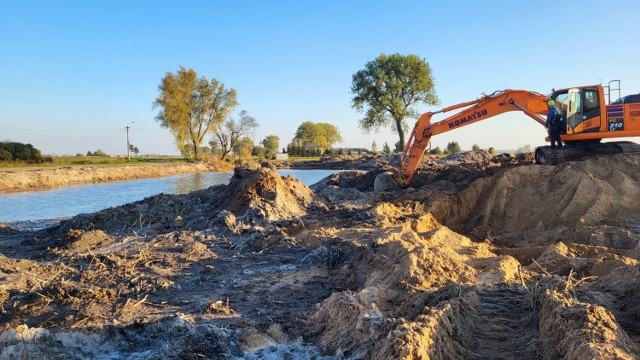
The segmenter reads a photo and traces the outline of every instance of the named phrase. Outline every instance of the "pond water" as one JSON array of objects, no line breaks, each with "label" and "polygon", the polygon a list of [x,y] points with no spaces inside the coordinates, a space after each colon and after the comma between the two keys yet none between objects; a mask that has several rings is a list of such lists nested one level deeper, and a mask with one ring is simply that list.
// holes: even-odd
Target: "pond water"
[{"label": "pond water", "polygon": [[[108,208],[140,200],[160,193],[169,194],[182,194],[216,185],[227,184],[232,176],[232,172],[209,172],[179,175],[159,178],[141,179],[95,184],[86,184],[62,187],[43,191],[13,193],[0,195],[0,222],[16,224],[20,228],[29,228],[28,223],[34,220],[67,218],[82,213],[92,213]],[[278,170],[279,174],[285,176],[291,174],[304,183],[310,185],[336,172],[335,170]]]}]

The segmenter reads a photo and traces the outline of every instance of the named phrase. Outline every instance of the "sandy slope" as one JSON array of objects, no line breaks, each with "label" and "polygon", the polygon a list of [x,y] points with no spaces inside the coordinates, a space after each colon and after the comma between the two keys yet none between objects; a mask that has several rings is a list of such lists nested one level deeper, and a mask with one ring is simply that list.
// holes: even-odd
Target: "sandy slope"
[{"label": "sandy slope", "polygon": [[221,358],[270,359],[546,359],[639,358],[640,350],[639,304],[640,204],[635,200],[640,189],[640,157],[616,156],[554,166],[535,166],[512,159],[501,163],[472,153],[465,158],[426,165],[409,189],[374,195],[369,172],[344,172],[330,177],[310,189],[292,177],[281,177],[269,168],[254,167],[237,169],[231,183],[184,195],[161,195],[97,213],[81,215],[40,233],[5,232],[0,239],[0,358],[216,359]]}]

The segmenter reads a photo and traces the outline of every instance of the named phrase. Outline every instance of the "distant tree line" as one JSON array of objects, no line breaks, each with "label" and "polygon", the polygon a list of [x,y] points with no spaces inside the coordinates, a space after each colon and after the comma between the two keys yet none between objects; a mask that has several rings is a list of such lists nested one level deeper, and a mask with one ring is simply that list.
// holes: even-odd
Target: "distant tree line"
[{"label": "distant tree line", "polygon": [[323,155],[326,151],[330,151],[330,149],[323,149],[319,147],[309,147],[302,145],[298,143],[291,143],[287,145],[287,152],[289,156],[310,157],[318,157]]},{"label": "distant tree line", "polygon": [[[435,155],[448,155],[460,152],[462,151],[460,146],[458,142],[453,141],[448,143],[446,148],[443,150],[438,147],[430,150],[428,154]],[[472,151],[477,151],[482,149],[476,144],[472,144]],[[491,147],[487,149],[487,153],[494,154],[496,150],[492,147]]]},{"label": "distant tree line", "polygon": [[88,151],[86,155],[87,156],[100,156],[104,157],[105,156],[109,156],[103,150],[99,149],[95,150],[97,151],[91,152],[93,151]]},{"label": "distant tree line", "polygon": [[8,141],[0,142],[0,161],[21,161],[31,163],[51,162],[52,161],[51,157],[43,157],[40,150],[34,147],[30,144],[26,144]]}]

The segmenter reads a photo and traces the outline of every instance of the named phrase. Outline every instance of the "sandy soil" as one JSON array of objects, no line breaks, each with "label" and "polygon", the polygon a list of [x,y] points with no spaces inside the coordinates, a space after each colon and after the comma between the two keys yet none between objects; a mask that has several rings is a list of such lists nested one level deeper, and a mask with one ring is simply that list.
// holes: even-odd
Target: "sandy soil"
[{"label": "sandy soil", "polygon": [[80,215],[45,231],[24,233],[0,226],[0,359],[29,358],[190,359],[597,359],[603,358],[634,359],[640,357],[639,237],[640,233],[640,156],[618,155],[553,166],[532,166],[530,156],[511,157],[472,152],[436,161],[427,160],[407,190],[374,194],[372,178],[389,165],[380,160],[370,172],[346,170],[309,188],[292,177],[279,177],[272,168],[254,165],[237,168],[230,183],[185,195],[161,195],[94,214]]},{"label": "sandy soil", "polygon": [[227,168],[221,168],[222,164],[212,164],[204,163],[163,163],[139,165],[109,166],[89,166],[45,168],[22,168],[0,169],[0,194],[13,191],[36,190],[52,187],[86,183],[94,183],[132,179],[159,177],[181,174],[225,170],[232,170]]}]

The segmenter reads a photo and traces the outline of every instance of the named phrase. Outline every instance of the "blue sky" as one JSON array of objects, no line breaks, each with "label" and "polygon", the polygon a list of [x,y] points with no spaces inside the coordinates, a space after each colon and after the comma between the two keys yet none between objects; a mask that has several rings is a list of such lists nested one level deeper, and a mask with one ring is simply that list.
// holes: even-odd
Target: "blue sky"
[{"label": "blue sky", "polygon": [[[416,54],[430,62],[442,107],[475,99],[482,94],[509,88],[531,90],[546,94],[554,89],[622,79],[622,95],[640,92],[640,53],[636,39],[640,1],[437,1],[24,1],[4,0],[0,4],[0,139],[31,143],[47,154],[74,154],[101,149],[110,154],[126,153],[125,126],[132,122],[131,141],[143,153],[177,154],[171,135],[154,120],[157,110],[151,109],[161,77],[182,65],[237,90],[240,110],[245,110],[261,124],[255,135],[256,142],[271,134],[279,135],[282,148],[290,141],[298,125],[306,120],[336,124],[345,139],[341,146],[369,148],[374,139],[380,148],[385,141],[394,144],[398,136],[389,130],[364,135],[357,125],[362,115],[351,108],[351,76],[381,53]],[[501,149],[543,145],[545,133],[541,125],[515,112],[434,137],[432,145],[443,147],[450,141],[458,141],[464,150],[473,144]],[[420,112],[438,109],[419,105]]]}]

